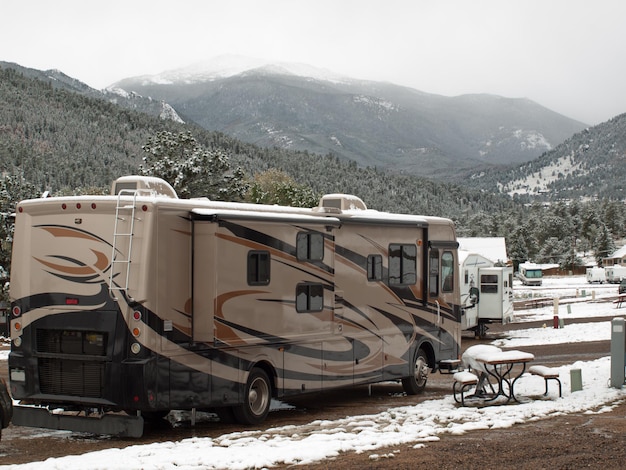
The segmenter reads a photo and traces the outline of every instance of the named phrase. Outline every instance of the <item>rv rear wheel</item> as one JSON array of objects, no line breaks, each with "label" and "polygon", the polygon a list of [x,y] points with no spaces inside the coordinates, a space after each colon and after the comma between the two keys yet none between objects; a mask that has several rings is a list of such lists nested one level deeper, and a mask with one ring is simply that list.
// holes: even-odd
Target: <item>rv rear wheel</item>
[{"label": "rv rear wheel", "polygon": [[266,372],[260,368],[252,368],[245,388],[243,404],[233,407],[233,412],[238,422],[242,424],[258,424],[264,421],[269,412],[271,400],[271,386],[269,378]]},{"label": "rv rear wheel", "polygon": [[403,378],[402,381],[403,388],[407,395],[415,395],[422,392],[426,386],[427,381],[430,368],[428,364],[427,356],[423,349],[419,348],[417,351],[414,362],[412,360],[411,376]]}]

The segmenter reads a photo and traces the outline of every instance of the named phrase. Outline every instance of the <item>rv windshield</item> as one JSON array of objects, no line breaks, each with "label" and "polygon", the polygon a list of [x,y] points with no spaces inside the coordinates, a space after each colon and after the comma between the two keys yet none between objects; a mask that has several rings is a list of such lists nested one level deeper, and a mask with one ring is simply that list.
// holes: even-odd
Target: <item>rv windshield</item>
[{"label": "rv windshield", "polygon": [[525,271],[525,276],[528,278],[541,278],[542,276],[542,270],[540,269],[530,269]]}]

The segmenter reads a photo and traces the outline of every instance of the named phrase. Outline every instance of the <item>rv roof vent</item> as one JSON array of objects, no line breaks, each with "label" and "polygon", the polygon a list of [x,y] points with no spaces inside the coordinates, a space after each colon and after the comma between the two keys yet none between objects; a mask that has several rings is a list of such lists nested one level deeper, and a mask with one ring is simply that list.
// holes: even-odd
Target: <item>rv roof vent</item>
[{"label": "rv roof vent", "polygon": [[132,176],[127,176],[121,177],[114,181],[112,185],[112,195],[116,195],[120,193],[120,191],[137,191],[138,194],[158,196],[163,196],[177,199],[178,197],[171,185],[161,178],[146,176],[130,175]]},{"label": "rv roof vent", "polygon": [[347,210],[367,210],[365,203],[359,198],[355,196],[346,194],[328,194],[321,197],[318,208],[327,212],[339,212]]}]

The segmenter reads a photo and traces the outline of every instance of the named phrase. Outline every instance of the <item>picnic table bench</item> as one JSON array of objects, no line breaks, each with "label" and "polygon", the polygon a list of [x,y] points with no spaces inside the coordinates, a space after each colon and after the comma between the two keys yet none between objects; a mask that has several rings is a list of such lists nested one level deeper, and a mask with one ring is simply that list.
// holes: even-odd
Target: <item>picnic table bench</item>
[{"label": "picnic table bench", "polygon": [[559,397],[563,396],[562,395],[562,385],[559,376],[559,370],[556,368],[552,368],[540,365],[533,365],[527,370],[530,374],[542,377],[545,381],[545,391],[544,395],[548,395],[548,380],[554,380],[558,383],[559,389]]},{"label": "picnic table bench", "polygon": [[[480,378],[475,374],[467,370],[456,372],[453,376],[454,381],[453,386],[453,394],[455,401],[465,407],[465,393],[472,387],[478,384]],[[460,397],[460,400],[457,395],[457,393]]]}]

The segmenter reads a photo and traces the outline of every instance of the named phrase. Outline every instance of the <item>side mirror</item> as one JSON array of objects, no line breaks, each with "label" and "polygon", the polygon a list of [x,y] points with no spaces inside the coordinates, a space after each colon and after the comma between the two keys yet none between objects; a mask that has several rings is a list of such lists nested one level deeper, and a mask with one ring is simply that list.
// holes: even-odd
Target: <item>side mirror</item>
[{"label": "side mirror", "polygon": [[469,300],[471,305],[473,306],[479,303],[479,289],[476,287],[471,287],[469,291]]}]

